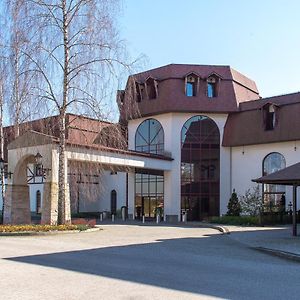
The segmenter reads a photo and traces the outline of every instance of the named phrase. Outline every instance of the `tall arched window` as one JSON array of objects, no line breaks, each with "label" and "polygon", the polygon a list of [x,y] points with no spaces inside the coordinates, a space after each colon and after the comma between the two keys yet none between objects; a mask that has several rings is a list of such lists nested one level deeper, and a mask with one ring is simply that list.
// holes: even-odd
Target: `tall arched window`
[{"label": "tall arched window", "polygon": [[[268,184],[264,184],[263,187],[264,211],[274,211],[278,210],[282,196],[285,194],[285,186]],[[283,155],[277,152],[274,152],[269,154],[264,158],[263,163],[263,176],[265,176],[280,170],[286,167],[286,163],[285,159]]]},{"label": "tall arched window", "polygon": [[164,150],[164,134],[162,126],[158,120],[154,119],[147,119],[140,124],[136,132],[135,141],[135,150],[137,151],[150,153],[157,154],[163,154]]},{"label": "tall arched window", "polygon": [[219,215],[220,171],[220,135],[218,127],[213,120],[205,116],[195,116],[188,120],[183,126],[181,133],[181,209],[186,211],[188,215],[188,220],[201,220],[206,217]]},{"label": "tall arched window", "polygon": [[41,213],[41,193],[39,189],[36,193],[36,213],[39,214]]},{"label": "tall arched window", "polygon": [[112,214],[116,215],[117,209],[117,192],[114,190],[112,190],[111,193],[111,214]]}]

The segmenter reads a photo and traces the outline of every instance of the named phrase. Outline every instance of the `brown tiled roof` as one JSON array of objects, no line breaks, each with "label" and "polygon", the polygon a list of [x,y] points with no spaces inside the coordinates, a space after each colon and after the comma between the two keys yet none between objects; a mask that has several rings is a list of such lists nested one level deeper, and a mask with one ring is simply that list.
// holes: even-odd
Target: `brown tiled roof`
[{"label": "brown tiled roof", "polygon": [[240,106],[240,111],[252,110],[255,109],[260,108],[264,105],[268,103],[272,103],[278,105],[278,106],[283,105],[291,104],[300,102],[300,92],[295,92],[297,93],[293,93],[275,96],[263,98],[258,100],[254,100],[241,103]]},{"label": "brown tiled roof", "polygon": [[233,80],[242,85],[250,89],[258,94],[258,91],[255,82],[249,78],[235,70],[229,66],[217,65],[204,65],[182,64],[171,64],[153,69],[133,75],[137,80],[141,82],[145,81],[148,77],[152,77],[160,81],[173,78],[184,78],[187,74],[194,73],[198,75],[202,78],[206,78],[213,74],[219,75],[222,79],[227,80]]},{"label": "brown tiled roof", "polygon": [[[229,114],[224,130],[223,142],[223,146],[235,146],[250,145],[268,143],[288,141],[300,140],[300,93],[294,93],[275,97],[265,98],[260,100],[247,102],[240,104],[240,112]],[[273,130],[265,130],[264,126],[262,106],[268,103],[272,103],[277,105],[278,107],[276,111],[277,124]]]},{"label": "brown tiled roof", "polygon": [[[128,114],[128,110],[137,105],[140,114],[132,118],[143,116],[149,116],[162,113],[173,112],[213,113],[211,112],[224,113],[238,111],[238,106],[240,102],[247,101],[260,98],[255,82],[243,75],[228,66],[198,65],[171,64],[163,67],[150,70],[130,76],[128,80],[124,100],[124,104],[120,106],[121,119],[126,119],[126,114]],[[158,96],[154,99],[143,99],[138,103],[133,103],[132,96],[132,86],[134,82],[144,83],[150,76],[158,81]],[[194,73],[200,76],[199,86],[197,95],[193,97],[189,97],[185,95],[184,79],[186,74]],[[217,74],[221,79],[218,85],[217,98],[208,98],[206,92],[206,78],[213,74]]]},{"label": "brown tiled roof", "polygon": [[[95,139],[103,128],[112,124],[112,123],[69,113],[68,112],[66,119],[67,124],[69,124],[66,134],[67,141],[75,143],[86,144],[92,144]],[[57,138],[59,137],[59,120],[57,115],[36,120],[25,122],[20,125],[20,136],[22,136],[25,132],[29,131],[33,131],[41,133]],[[7,147],[15,138],[15,130],[14,126],[8,126],[4,128],[4,160],[7,161]]]},{"label": "brown tiled roof", "polygon": [[261,177],[257,179],[253,179],[252,181],[259,183],[280,184],[281,185],[294,185],[292,184],[300,185],[300,163],[295,164],[288,167],[278,171],[265,176]]}]

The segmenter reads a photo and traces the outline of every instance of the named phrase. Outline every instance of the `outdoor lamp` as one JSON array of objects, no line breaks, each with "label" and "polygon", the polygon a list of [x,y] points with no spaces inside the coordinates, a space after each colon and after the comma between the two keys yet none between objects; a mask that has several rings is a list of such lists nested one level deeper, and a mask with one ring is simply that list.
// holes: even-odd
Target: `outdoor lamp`
[{"label": "outdoor lamp", "polygon": [[41,165],[42,163],[42,158],[43,158],[41,154],[38,152],[37,153],[35,156],[35,158],[36,164]]},{"label": "outdoor lamp", "polygon": [[1,156],[0,161],[0,170],[3,171],[4,169],[4,160]]}]

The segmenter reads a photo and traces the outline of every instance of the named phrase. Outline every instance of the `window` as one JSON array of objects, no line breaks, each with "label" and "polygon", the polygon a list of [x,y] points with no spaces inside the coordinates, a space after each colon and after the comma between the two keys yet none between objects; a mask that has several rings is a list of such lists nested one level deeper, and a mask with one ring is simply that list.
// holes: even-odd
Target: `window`
[{"label": "window", "polygon": [[[285,186],[276,185],[268,184],[263,184],[263,189],[264,211],[270,212],[278,210],[282,196],[285,194]],[[284,156],[282,154],[275,152],[269,154],[264,158],[263,163],[263,176],[265,176],[280,170],[286,167],[286,164]]]},{"label": "window", "polygon": [[41,193],[39,189],[36,193],[36,213],[39,214],[41,213]]},{"label": "window", "polygon": [[112,190],[111,193],[111,213],[112,215],[116,215],[117,209],[117,192],[114,190]]},{"label": "window", "polygon": [[213,120],[205,116],[194,116],[183,125],[181,133],[181,209],[187,213],[188,220],[201,220],[206,217],[219,215],[220,181],[220,135],[218,127]]},{"label": "window", "polygon": [[150,153],[157,154],[163,154],[164,152],[164,134],[162,126],[156,119],[147,119],[140,124],[136,132],[135,141],[135,150],[137,151]]},{"label": "window", "polygon": [[163,171],[151,170],[144,169],[142,170],[136,170],[135,179],[135,218],[140,219],[143,215],[147,218],[155,218],[158,212],[162,217],[164,206],[164,180]]},{"label": "window", "polygon": [[210,76],[209,78],[208,76],[207,83],[207,95],[210,99],[211,98],[217,97],[217,78],[214,76]]},{"label": "window", "polygon": [[196,96],[196,91],[197,87],[196,82],[196,78],[195,76],[189,75],[188,77],[187,75],[186,82],[186,96],[191,97]]},{"label": "window", "polygon": [[124,104],[125,92],[124,90],[118,90],[117,93],[117,101],[119,105],[123,105]]},{"label": "window", "polygon": [[157,83],[157,81],[150,77],[146,80],[145,84],[147,89],[148,100],[157,98],[158,94]]},{"label": "window", "polygon": [[142,98],[142,96],[141,85],[137,82],[135,83],[136,87],[136,102],[141,102]]},{"label": "window", "polygon": [[265,106],[264,110],[265,118],[265,130],[273,130],[275,127],[276,121],[275,110],[275,106],[271,104],[266,106]]}]

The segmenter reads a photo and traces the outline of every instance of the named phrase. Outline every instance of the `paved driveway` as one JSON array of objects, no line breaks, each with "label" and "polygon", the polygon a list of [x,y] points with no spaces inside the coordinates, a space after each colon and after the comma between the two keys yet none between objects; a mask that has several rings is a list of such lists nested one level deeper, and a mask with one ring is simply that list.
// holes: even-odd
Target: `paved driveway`
[{"label": "paved driveway", "polygon": [[300,291],[299,283],[300,275],[300,264],[287,261],[260,253],[212,229],[157,226],[141,226],[103,225],[103,230],[99,232],[45,236],[21,237],[0,237],[0,299],[58,299],[180,299],[206,299],[215,298],[238,299],[299,299]]}]

